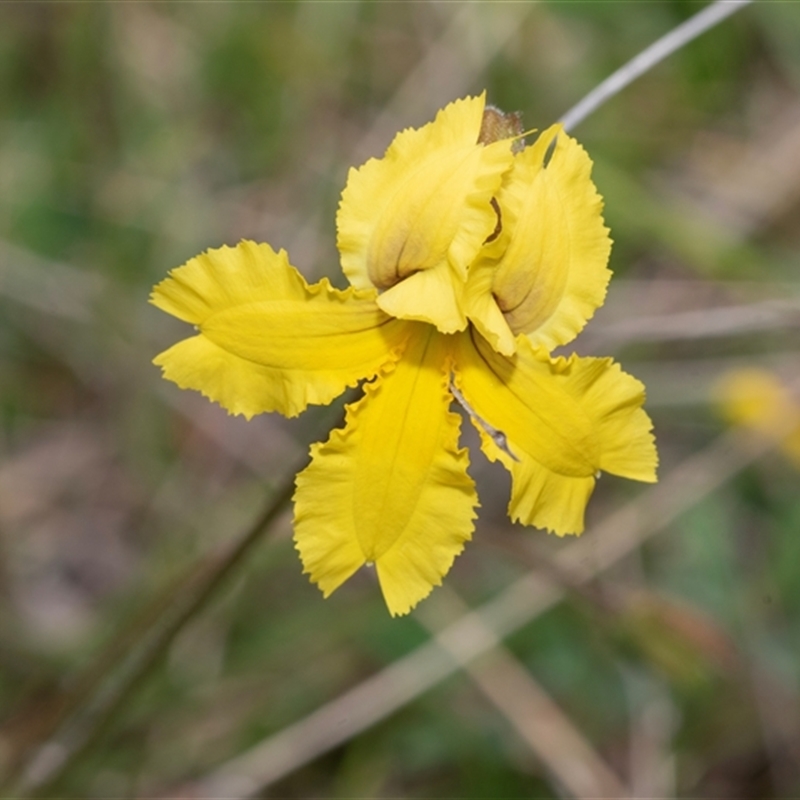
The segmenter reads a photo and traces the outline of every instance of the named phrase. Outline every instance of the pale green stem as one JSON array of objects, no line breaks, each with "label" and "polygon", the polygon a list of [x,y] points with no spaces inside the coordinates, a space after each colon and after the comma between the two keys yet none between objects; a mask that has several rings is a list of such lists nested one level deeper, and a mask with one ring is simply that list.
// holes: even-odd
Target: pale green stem
[{"label": "pale green stem", "polygon": [[687,20],[673,29],[637,55],[617,70],[562,116],[560,122],[568,132],[602,105],[654,66],[689,42],[743,7],[750,4],[753,0],[716,0]]}]

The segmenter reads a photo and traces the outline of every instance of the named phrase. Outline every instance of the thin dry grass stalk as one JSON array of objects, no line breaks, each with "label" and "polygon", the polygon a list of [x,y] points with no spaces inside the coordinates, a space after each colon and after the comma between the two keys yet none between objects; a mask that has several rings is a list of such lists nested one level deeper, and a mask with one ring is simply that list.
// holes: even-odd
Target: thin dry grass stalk
[{"label": "thin dry grass stalk", "polygon": [[[563,786],[570,796],[584,800],[595,798],[625,798],[630,796],[629,790],[574,723],[508,649],[499,642],[485,655],[465,665],[465,671],[481,691],[507,720],[559,785]],[[445,586],[438,591],[437,602],[421,606],[416,616],[433,635],[467,613],[469,609],[454,591]],[[484,634],[490,638],[494,634],[487,629]]]},{"label": "thin dry grass stalk", "polygon": [[[224,764],[206,776],[181,787],[175,794],[203,798],[226,796],[250,797],[387,717],[480,656],[493,650],[498,642],[558,603],[566,591],[546,574],[531,570],[492,600],[442,629],[434,638],[334,700]],[[605,519],[584,537],[564,546],[555,560],[560,571],[578,584],[588,581],[626,556],[775,445],[734,430],[675,467],[660,483]]]}]

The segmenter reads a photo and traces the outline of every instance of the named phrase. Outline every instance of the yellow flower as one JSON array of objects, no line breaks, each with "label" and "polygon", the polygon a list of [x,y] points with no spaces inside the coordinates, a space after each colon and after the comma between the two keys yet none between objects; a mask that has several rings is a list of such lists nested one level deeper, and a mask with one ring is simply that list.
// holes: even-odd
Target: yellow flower
[{"label": "yellow flower", "polygon": [[309,404],[326,404],[347,388],[365,380],[363,398],[347,407],[345,427],[311,449],[311,464],[296,477],[295,542],[306,571],[327,597],[364,564],[374,564],[390,613],[405,614],[440,582],[471,535],[478,501],[465,450],[459,448],[460,416],[449,409],[457,396],[479,432],[483,452],[512,472],[511,518],[561,534],[582,532],[585,506],[601,471],[643,481],[654,481],[657,458],[641,384],[608,359],[549,357],[551,349],[574,338],[605,297],[610,240],[601,218],[602,203],[590,179],[591,162],[581,147],[557,125],[544,132],[533,146],[521,150],[519,133],[486,122],[512,120],[487,107],[483,96],[450,103],[428,126],[399,133],[384,156],[350,172],[337,217],[338,246],[351,289],[339,291],[324,280],[309,286],[283,253],[250,241],[206,252],[176,270],[153,290],[152,303],[196,327],[198,332],[155,358],[168,380],[199,391],[237,415],[276,411],[294,417]]},{"label": "yellow flower", "polygon": [[725,373],[715,387],[716,398],[723,416],[731,423],[742,426],[776,441],[782,451],[796,467],[800,468],[800,402],[772,371],[756,368],[741,368]]}]

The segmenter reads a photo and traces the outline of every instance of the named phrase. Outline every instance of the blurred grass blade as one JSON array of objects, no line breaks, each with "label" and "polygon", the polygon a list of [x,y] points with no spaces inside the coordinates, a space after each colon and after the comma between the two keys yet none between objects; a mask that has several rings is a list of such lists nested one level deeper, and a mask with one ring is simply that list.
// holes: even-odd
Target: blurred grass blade
[{"label": "blurred grass blade", "polygon": [[234,544],[194,565],[163,592],[156,599],[123,635],[112,642],[78,683],[79,688],[64,710],[62,731],[38,747],[24,766],[15,785],[10,788],[13,796],[50,796],[69,772],[102,736],[108,726],[158,665],[179,632],[204,608],[224,583],[269,531],[272,523],[290,502],[294,489],[294,470],[279,487],[250,529]]},{"label": "blurred grass blade", "polygon": [[[491,651],[499,641],[559,603],[566,591],[545,574],[534,570],[522,576],[491,600],[445,627],[437,636],[338,697],[227,762],[204,777],[180,788],[182,795],[198,798],[253,797],[264,791],[266,787],[388,717],[479,656]],[[661,482],[606,518],[583,538],[562,547],[555,560],[560,570],[575,582],[585,582],[612,566],[759,457],[773,449],[770,441],[749,437],[736,431],[723,435],[705,449],[676,466]]]},{"label": "blurred grass blade", "polygon": [[[484,656],[465,665],[465,670],[482,692],[506,719],[561,786],[565,787],[571,796],[580,800],[589,800],[600,797],[609,799],[630,797],[630,792],[610,767],[595,750],[587,738],[514,655],[497,640],[494,648]],[[435,603],[420,606],[415,615],[433,635],[469,612],[469,608],[453,590],[445,585],[438,590]],[[485,636],[492,637],[493,633],[487,629]]]}]

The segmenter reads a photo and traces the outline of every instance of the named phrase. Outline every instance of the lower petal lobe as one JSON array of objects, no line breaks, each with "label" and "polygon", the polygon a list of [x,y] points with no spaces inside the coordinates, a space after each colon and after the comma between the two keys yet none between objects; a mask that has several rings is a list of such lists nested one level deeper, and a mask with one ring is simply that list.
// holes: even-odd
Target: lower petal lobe
[{"label": "lower petal lobe", "polygon": [[405,614],[440,582],[472,533],[477,498],[472,480],[467,475],[468,457],[466,451],[458,448],[460,418],[448,409],[453,397],[449,391],[450,339],[437,333],[431,325],[417,324],[402,359],[387,373],[365,387],[365,398],[348,408],[346,428],[333,431],[328,442],[312,447],[312,464],[298,476],[295,500],[295,541],[306,571],[327,597],[363,564],[374,562],[387,606],[393,615]]},{"label": "lower petal lobe", "polygon": [[284,251],[276,253],[267,245],[244,241],[234,248],[224,247],[193,258],[155,288],[151,300],[156,306],[196,326],[200,334],[177,344],[153,360],[163,369],[164,376],[184,388],[197,389],[232,413],[250,417],[260,412],[276,411],[295,417],[311,403],[324,405],[361,379],[374,376],[381,368],[398,357],[409,334],[408,324],[388,317],[374,302],[375,292],[340,291],[332,288],[326,279],[310,287],[290,263]]},{"label": "lower petal lobe", "polygon": [[[604,471],[642,481],[654,481],[657,458],[649,419],[641,407],[644,400],[643,386],[608,359],[583,358],[551,359],[542,351],[536,351],[524,337],[519,337],[517,353],[509,358],[499,354],[472,329],[456,338],[455,382],[480,420],[472,419],[481,434],[483,450],[491,460],[500,460],[512,474],[512,494],[509,512],[513,519],[561,534],[582,532],[585,507],[593,488],[597,472]],[[481,420],[505,434],[512,457],[498,446],[480,424]]]}]

